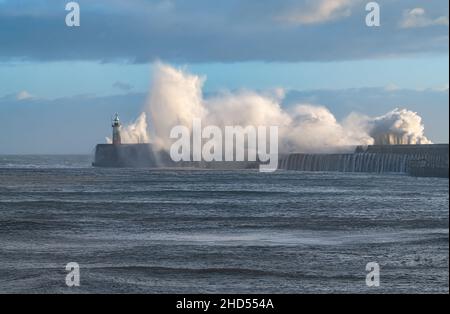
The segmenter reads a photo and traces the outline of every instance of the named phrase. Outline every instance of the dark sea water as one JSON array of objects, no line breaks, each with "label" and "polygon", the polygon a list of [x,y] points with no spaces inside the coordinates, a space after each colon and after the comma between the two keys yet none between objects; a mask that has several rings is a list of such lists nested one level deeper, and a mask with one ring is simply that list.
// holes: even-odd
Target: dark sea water
[{"label": "dark sea water", "polygon": [[[287,171],[265,174],[253,171],[163,170],[139,169],[100,169],[90,167],[92,156],[0,156],[0,292],[13,293],[121,292],[154,293],[321,293],[329,292],[382,293],[404,292],[411,293],[449,292],[449,183],[448,179],[414,178],[402,175],[387,175],[340,173],[314,173]],[[81,287],[70,288],[65,285],[65,264],[76,261],[81,267]],[[367,262],[377,262],[380,266],[380,287],[366,287],[366,266]]]}]

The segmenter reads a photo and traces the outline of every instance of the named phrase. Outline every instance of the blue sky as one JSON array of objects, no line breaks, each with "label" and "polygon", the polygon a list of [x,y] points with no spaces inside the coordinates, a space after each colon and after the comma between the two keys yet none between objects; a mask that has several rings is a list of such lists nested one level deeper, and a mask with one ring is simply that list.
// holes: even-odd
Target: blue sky
[{"label": "blue sky", "polygon": [[[437,55],[384,60],[368,60],[321,62],[298,62],[294,63],[272,62],[207,63],[178,64],[191,72],[206,75],[205,92],[212,92],[223,89],[237,89],[241,88],[260,89],[267,89],[280,87],[297,90],[338,89],[373,87],[394,87],[409,89],[423,89],[444,88],[448,82],[448,70],[449,62],[447,56]],[[152,64],[101,63],[89,61],[47,62],[21,62],[0,64],[0,76],[5,78],[0,87],[0,95],[9,95],[25,90],[36,97],[55,98],[87,94],[94,95],[110,95],[129,91],[146,92],[151,82]]]},{"label": "blue sky", "polygon": [[[151,82],[152,62],[159,60],[185,68],[189,71],[207,76],[204,93],[245,88],[263,90],[281,87],[287,90],[290,102],[314,98],[317,103],[328,107],[340,118],[355,110],[369,114],[381,114],[394,107],[414,108],[424,117],[426,134],[436,142],[448,142],[448,118],[442,119],[443,114],[448,114],[448,0],[381,0],[381,27],[371,29],[365,25],[366,0],[336,0],[331,7],[329,0],[253,0],[241,1],[121,0],[80,0],[81,24],[80,28],[69,28],[64,24],[66,0],[0,0],[0,122],[6,132],[0,132],[0,153],[89,153],[93,144],[109,133],[108,127],[89,126],[81,138],[74,140],[75,134],[68,124],[57,123],[56,111],[62,118],[80,112],[98,119],[120,109],[126,120],[138,116]],[[38,112],[46,122],[39,130],[46,139],[46,144],[38,145],[31,135],[22,129],[23,123]],[[67,137],[72,144],[67,146],[59,137]],[[91,107],[87,111],[84,105],[88,98]]]}]

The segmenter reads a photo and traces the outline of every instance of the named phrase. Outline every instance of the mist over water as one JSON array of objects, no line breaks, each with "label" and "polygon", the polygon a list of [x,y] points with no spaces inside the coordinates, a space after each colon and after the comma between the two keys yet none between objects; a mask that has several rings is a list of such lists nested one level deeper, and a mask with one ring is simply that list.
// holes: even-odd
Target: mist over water
[{"label": "mist over water", "polygon": [[147,104],[136,122],[122,128],[124,143],[136,143],[140,141],[149,141],[167,151],[174,140],[169,138],[170,130],[177,125],[183,125],[192,130],[192,122],[194,118],[202,119],[202,126],[213,125],[221,127],[238,125],[243,127],[250,126],[279,126],[279,153],[299,152],[310,153],[336,152],[344,150],[351,151],[356,145],[385,144],[426,144],[431,143],[425,136],[421,117],[417,113],[404,109],[395,109],[380,117],[369,117],[359,113],[352,113],[342,121],[338,121],[333,114],[325,106],[309,104],[298,104],[286,109],[282,106],[284,91],[280,89],[264,92],[259,92],[245,89],[236,91],[224,91],[204,99],[202,89],[206,78],[188,72],[159,62],[155,67]]}]

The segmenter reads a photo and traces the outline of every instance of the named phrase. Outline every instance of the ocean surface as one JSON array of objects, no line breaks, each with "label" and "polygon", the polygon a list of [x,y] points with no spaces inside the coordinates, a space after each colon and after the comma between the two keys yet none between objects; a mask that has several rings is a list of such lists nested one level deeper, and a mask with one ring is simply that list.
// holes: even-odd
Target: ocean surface
[{"label": "ocean surface", "polygon": [[[307,293],[449,293],[449,179],[427,178],[414,178],[403,175],[382,175],[358,173],[334,173],[281,171],[271,174],[254,171],[232,171],[148,169],[102,169],[90,167],[92,156],[0,156],[0,293]],[[366,265],[369,261],[380,264],[380,287],[366,287]],[[66,287],[66,266],[70,261],[80,264],[80,287]]]}]

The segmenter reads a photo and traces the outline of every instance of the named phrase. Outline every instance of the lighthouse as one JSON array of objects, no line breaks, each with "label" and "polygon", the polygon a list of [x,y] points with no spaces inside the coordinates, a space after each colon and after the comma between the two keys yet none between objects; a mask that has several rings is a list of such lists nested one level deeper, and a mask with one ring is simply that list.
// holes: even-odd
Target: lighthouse
[{"label": "lighthouse", "polygon": [[115,145],[119,145],[121,144],[120,127],[121,126],[118,114],[116,113],[113,120],[112,121],[113,135],[113,139],[112,144]]}]

